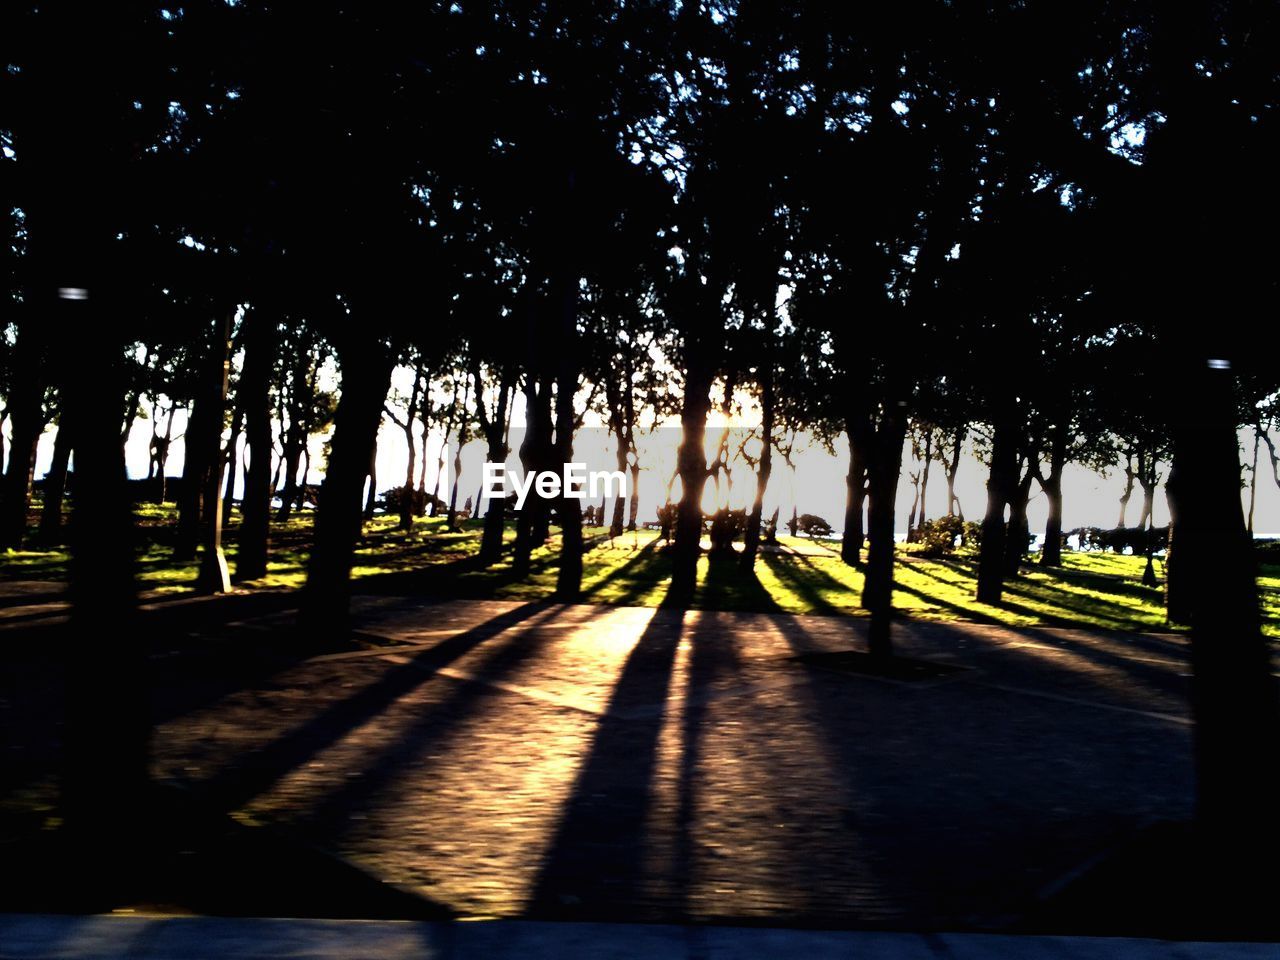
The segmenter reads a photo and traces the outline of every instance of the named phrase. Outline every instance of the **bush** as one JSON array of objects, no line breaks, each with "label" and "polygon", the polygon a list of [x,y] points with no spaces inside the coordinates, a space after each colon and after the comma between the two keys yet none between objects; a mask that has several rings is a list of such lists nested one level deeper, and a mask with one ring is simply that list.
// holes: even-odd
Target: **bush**
[{"label": "bush", "polygon": [[710,530],[711,553],[716,554],[733,552],[733,542],[742,538],[746,523],[746,511],[723,508],[712,515]]},{"label": "bush", "polygon": [[811,538],[824,537],[830,537],[833,532],[831,525],[822,517],[807,513],[800,516],[796,522],[796,528],[802,534]]},{"label": "bush", "polygon": [[956,516],[944,516],[931,520],[926,520],[917,527],[917,542],[920,555],[938,557],[950,555],[966,537],[966,524]]},{"label": "bush", "polygon": [[412,514],[416,516],[423,516],[426,512],[430,502],[436,499],[434,495],[423,492],[411,487],[400,486],[389,489],[382,494],[382,506],[388,514],[397,514],[401,512],[404,499],[408,497]]}]

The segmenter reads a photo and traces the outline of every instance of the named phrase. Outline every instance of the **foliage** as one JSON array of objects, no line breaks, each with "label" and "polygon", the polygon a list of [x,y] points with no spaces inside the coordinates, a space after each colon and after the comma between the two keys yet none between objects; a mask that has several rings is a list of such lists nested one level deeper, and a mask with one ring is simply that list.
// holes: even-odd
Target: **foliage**
[{"label": "foliage", "polygon": [[833,532],[831,525],[823,518],[814,514],[806,513],[800,515],[796,521],[796,529],[799,534],[811,538],[829,538]]},{"label": "foliage", "polygon": [[927,520],[919,525],[917,533],[917,551],[921,556],[940,557],[952,555],[964,538],[966,524],[953,515],[947,515],[931,520]]}]

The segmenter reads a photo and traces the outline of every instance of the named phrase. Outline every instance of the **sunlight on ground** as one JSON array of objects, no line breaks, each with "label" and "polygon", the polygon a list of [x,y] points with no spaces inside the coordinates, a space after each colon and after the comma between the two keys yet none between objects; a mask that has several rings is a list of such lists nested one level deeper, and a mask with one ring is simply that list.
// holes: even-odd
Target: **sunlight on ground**
[{"label": "sunlight on ground", "polygon": [[[1072,625],[1125,630],[1167,630],[1162,589],[1141,586],[1145,558],[1105,553],[1065,552],[1061,569],[1053,570],[1026,563],[1021,577],[1007,581],[1003,604],[994,606],[976,602],[976,557],[962,552],[949,559],[926,560],[900,544],[895,574],[895,607],[909,616],[933,620],[974,620],[1015,626]],[[559,540],[557,532],[532,554],[528,576],[518,577],[511,564],[514,524],[507,524],[503,559],[483,570],[473,562],[480,541],[481,521],[467,522],[460,531],[447,532],[444,517],[418,518],[409,534],[398,529],[398,517],[381,515],[365,524],[365,539],[355,553],[352,576],[377,590],[383,581],[403,592],[529,600],[551,596],[557,587]],[[861,615],[862,572],[841,562],[838,543],[782,535],[776,548],[762,548],[752,572],[742,569],[738,557],[701,558],[695,608]],[[586,528],[582,596],[585,602],[630,606],[659,606],[668,593],[672,560],[654,530],[641,530],[610,539],[603,528]],[[198,564],[172,562],[169,543],[174,509],[140,504],[137,520],[146,545],[139,551],[138,580],[141,591],[177,593],[191,591]],[[272,528],[272,551],[267,576],[244,586],[293,590],[304,584],[313,515],[303,514]],[[69,557],[64,549],[8,551],[5,574],[12,579],[64,579]],[[1269,565],[1259,580],[1265,633],[1280,639],[1280,567]],[[225,553],[234,576],[238,512],[229,521]],[[1163,581],[1163,563],[1157,561],[1156,574]]]}]

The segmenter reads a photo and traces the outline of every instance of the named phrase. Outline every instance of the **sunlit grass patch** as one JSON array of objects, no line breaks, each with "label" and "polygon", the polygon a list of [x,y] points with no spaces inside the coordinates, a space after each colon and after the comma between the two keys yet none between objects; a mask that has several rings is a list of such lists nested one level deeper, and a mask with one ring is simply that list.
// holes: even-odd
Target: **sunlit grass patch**
[{"label": "sunlit grass patch", "polygon": [[[930,559],[899,544],[895,572],[894,607],[905,615],[927,620],[967,620],[1016,626],[1067,625],[1127,630],[1165,630],[1163,586],[1148,588],[1140,584],[1146,558],[1110,553],[1064,552],[1062,568],[1044,568],[1028,562],[1019,577],[1007,579],[1001,605],[980,604],[976,599],[976,554],[966,550],[946,559]],[[559,575],[560,533],[554,525],[549,540],[533,550],[527,575],[519,576],[513,566],[514,519],[504,525],[504,551],[498,563],[482,568],[475,562],[483,533],[482,519],[465,520],[457,531],[448,530],[445,516],[415,518],[411,531],[400,531],[398,515],[379,515],[367,522],[355,555],[351,577],[367,589],[419,592],[428,595],[535,600],[554,596]],[[863,573],[840,560],[839,543],[782,535],[776,548],[762,548],[751,571],[742,566],[740,555],[700,559],[693,607],[712,609],[862,616]],[[585,528],[581,601],[614,605],[659,606],[667,599],[672,575],[671,551],[654,530],[641,530],[610,539],[605,528]],[[138,587],[144,592],[177,593],[194,591],[199,562],[175,563],[172,557],[174,507],[140,503],[136,508],[140,545],[137,562]],[[267,575],[236,587],[252,589],[298,589],[305,583],[315,514],[304,510],[273,526]],[[4,554],[4,575],[11,579],[64,580],[69,569],[66,547],[30,548]],[[1264,632],[1280,639],[1280,565],[1264,566],[1259,582]],[[234,576],[237,554],[238,515],[233,514],[223,549]],[[1156,559],[1156,574],[1163,580],[1163,560]]]}]

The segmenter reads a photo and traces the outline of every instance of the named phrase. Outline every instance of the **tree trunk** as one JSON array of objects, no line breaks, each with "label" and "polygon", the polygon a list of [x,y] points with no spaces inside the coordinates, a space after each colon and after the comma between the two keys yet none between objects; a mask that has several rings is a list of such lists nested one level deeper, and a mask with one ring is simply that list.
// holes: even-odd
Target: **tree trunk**
[{"label": "tree trunk", "polygon": [[628,510],[627,532],[636,532],[638,525],[639,503],[639,488],[640,468],[637,463],[633,463],[630,468],[631,485]]},{"label": "tree trunk", "polygon": [[446,529],[451,532],[456,532],[459,528],[457,520],[458,511],[457,504],[460,482],[460,473],[462,464],[460,456],[462,436],[460,431],[458,444],[455,448],[452,464],[453,474],[449,503]]},{"label": "tree trunk", "polygon": [[1209,368],[1201,361],[1189,364],[1180,381],[1180,413],[1174,433],[1174,476],[1166,485],[1176,538],[1174,547],[1191,631],[1192,686],[1199,822],[1221,851],[1238,850],[1241,844],[1269,844],[1278,791],[1276,754],[1280,722],[1268,648],[1261,632],[1255,560],[1245,529],[1239,492],[1239,461],[1231,373]]},{"label": "tree trunk", "polygon": [[916,540],[916,515],[920,499],[919,488],[920,481],[918,472],[911,474],[911,480],[913,492],[913,498],[909,512],[906,538],[908,543],[914,543]]},{"label": "tree trunk", "polygon": [[917,529],[926,522],[926,501],[930,469],[933,458],[933,431],[929,430],[926,434],[925,440],[924,457],[921,474],[920,487],[919,510],[916,520]]},{"label": "tree trunk", "polygon": [[1148,527],[1148,521],[1152,518],[1154,498],[1157,484],[1148,482],[1141,482],[1142,492],[1143,490],[1142,512],[1136,528],[1142,529]]},{"label": "tree trunk", "polygon": [[62,535],[62,510],[70,457],[72,432],[64,408],[55,438],[52,462],[44,480],[44,501],[39,530],[40,540],[48,545],[60,542]]},{"label": "tree trunk", "polygon": [[1048,514],[1040,560],[1042,566],[1062,566],[1062,478],[1067,456],[1067,426],[1060,424],[1055,426],[1050,452],[1049,476],[1040,482],[1048,502]]},{"label": "tree trunk", "polygon": [[[552,443],[551,387],[548,380],[530,375],[526,377],[525,390],[526,430],[519,451],[522,468],[526,477],[541,471],[554,469]],[[544,543],[547,537],[547,514],[550,508],[550,502],[531,487],[517,518],[517,526],[512,565],[517,576],[526,577],[530,569],[532,551]]]},{"label": "tree trunk", "polygon": [[713,378],[713,367],[700,345],[695,343],[689,347],[681,414],[682,438],[677,453],[677,471],[682,483],[682,495],[677,507],[674,537],[672,579],[669,595],[677,605],[691,601],[695,592],[703,522],[701,502],[708,474],[704,445],[707,418],[711,404],[709,396]]},{"label": "tree trunk", "polygon": [[349,627],[350,575],[355,548],[361,534],[361,495],[375,450],[378,430],[395,360],[393,353],[377,345],[351,345],[342,360],[341,393],[336,413],[328,467],[320,492],[315,523],[314,543],[300,614],[301,628],[345,639]]},{"label": "tree trunk", "polygon": [[976,598],[981,602],[998,605],[1002,599],[1005,568],[1006,534],[1004,512],[1012,497],[1017,481],[1018,462],[1016,448],[1015,426],[1003,419],[994,424],[989,477],[987,483],[987,506],[983,521],[979,556]]},{"label": "tree trunk", "polygon": [[[626,498],[621,490],[614,502],[611,520],[609,526],[609,536],[613,538],[621,535],[624,529],[626,506]],[[625,476],[628,468],[627,455],[625,440],[620,438],[618,442],[616,458],[618,470]],[[601,520],[603,525],[603,514]]]},{"label": "tree trunk", "polygon": [[[574,399],[579,385],[578,346],[577,324],[579,287],[577,276],[565,277],[560,316],[559,345],[556,399],[556,458],[562,465],[573,462],[575,420]],[[582,522],[582,501],[563,489],[556,505],[561,527],[561,546],[556,591],[557,599],[566,602],[576,601],[581,595],[584,548]]]},{"label": "tree trunk", "polygon": [[413,494],[416,469],[417,445],[413,432],[424,374],[423,365],[420,360],[415,368],[413,386],[404,422],[397,421],[405,437],[408,456],[406,474],[399,505],[399,530],[408,533],[412,531],[414,515],[414,499]]},{"label": "tree trunk", "polygon": [[121,328],[105,321],[103,309],[90,300],[66,303],[66,329],[76,329],[81,342],[67,355],[71,365],[66,388],[66,416],[75,457],[75,507],[71,515],[70,642],[66,655],[67,714],[64,735],[65,772],[62,793],[62,813],[78,854],[84,856],[91,870],[130,870],[116,858],[136,856],[145,815],[149,726],[146,687],[145,641],[136,622],[132,512],[119,433],[119,404],[123,396],[123,377],[113,332]]},{"label": "tree trunk", "polygon": [[870,541],[862,600],[862,606],[870,612],[869,651],[874,657],[885,658],[892,655],[891,628],[893,584],[895,504],[901,468],[902,447],[905,439],[906,419],[898,407],[892,405],[884,415],[876,431],[868,463],[869,498],[868,529]]},{"label": "tree trunk", "polygon": [[230,591],[230,581],[222,543],[222,502],[220,498],[221,480],[220,462],[222,419],[226,404],[230,368],[231,350],[232,310],[228,309],[217,327],[209,368],[210,390],[208,397],[210,416],[206,428],[209,432],[208,467],[205,479],[204,504],[208,514],[202,518],[202,551],[197,583],[198,588],[215,594]]},{"label": "tree trunk", "polygon": [[[362,513],[364,521],[371,520],[374,516],[377,499],[377,433],[375,432],[374,444],[371,451],[367,469],[368,489]],[[381,422],[379,419],[379,428]]]},{"label": "tree trunk", "polygon": [[1010,503],[1010,516],[1007,529],[1005,547],[1006,576],[1011,577],[1019,576],[1022,563],[1025,558],[1030,538],[1027,511],[1035,470],[1034,461],[1036,455],[1033,453],[1025,475],[1017,482]]},{"label": "tree trunk", "polygon": [[285,434],[282,459],[283,463],[284,485],[279,494],[281,502],[276,518],[279,523],[286,523],[289,519],[299,495],[298,473],[303,452],[303,443],[299,441],[300,427],[296,427],[291,423]]},{"label": "tree trunk", "polygon": [[270,389],[272,372],[276,357],[276,314],[258,308],[248,317],[245,332],[245,361],[240,383],[245,421],[246,450],[249,458],[242,501],[237,570],[237,578],[242,581],[259,579],[267,574],[272,484],[272,459],[274,451]]},{"label": "tree trunk", "polygon": [[226,449],[226,473],[222,513],[225,520],[231,517],[234,504],[234,494],[237,476],[240,467],[238,453],[239,442],[244,416],[242,397],[238,396],[235,413],[233,417],[229,438]]},{"label": "tree trunk", "polygon": [[1254,533],[1254,517],[1256,501],[1257,475],[1260,448],[1261,428],[1255,424],[1255,438],[1250,476],[1250,494],[1246,528],[1251,539]]},{"label": "tree trunk", "polygon": [[1127,455],[1125,470],[1126,483],[1119,501],[1119,515],[1117,523],[1117,529],[1123,529],[1125,525],[1127,509],[1135,486],[1136,474],[1133,469],[1131,455]]},{"label": "tree trunk", "polygon": [[946,475],[948,502],[947,512],[948,516],[957,516],[963,524],[964,518],[963,511],[955,491],[955,485],[963,444],[967,434],[967,428],[960,428],[956,433],[950,461],[947,466]]},{"label": "tree trunk", "polygon": [[[42,406],[43,386],[37,381],[15,369],[15,378],[21,382],[21,388],[16,387],[9,399],[8,411],[11,418],[11,439],[8,464],[0,491],[0,502],[3,506],[3,512],[0,516],[0,548],[20,546],[26,534],[27,517],[33,488],[35,463],[39,440],[44,428]],[[24,331],[20,336],[31,336]]]},{"label": "tree trunk", "polygon": [[841,556],[844,563],[855,568],[861,566],[861,554],[864,541],[864,508],[867,492],[867,467],[853,438],[854,432],[851,419],[847,425],[847,435],[849,439],[850,464],[846,479],[847,491],[845,516],[841,547]]},{"label": "tree trunk", "polygon": [[195,558],[201,540],[202,516],[206,511],[210,474],[216,479],[212,486],[214,501],[220,497],[219,469],[224,408],[224,395],[221,388],[226,352],[226,340],[219,336],[225,320],[219,319],[213,324],[214,330],[205,337],[198,384],[199,392],[192,405],[184,440],[183,482],[178,500],[179,514],[173,553],[173,560],[184,563]]},{"label": "tree trunk", "polygon": [[757,472],[756,491],[744,533],[744,546],[740,562],[745,571],[753,571],[758,550],[762,524],[764,500],[771,473],[775,403],[772,365],[767,365],[763,379],[761,399],[762,411],[762,446]]},{"label": "tree trunk", "polygon": [[[486,438],[488,463],[504,464],[509,451],[507,439],[507,418],[511,392],[516,382],[516,374],[512,368],[504,368],[499,379],[498,392],[492,417],[486,414],[480,373],[478,363],[472,368],[472,378],[476,401],[477,414]],[[505,525],[505,498],[492,496],[487,502],[479,556],[482,566],[489,566],[497,562],[502,555]],[[476,503],[478,508],[481,498],[478,493]]]}]

